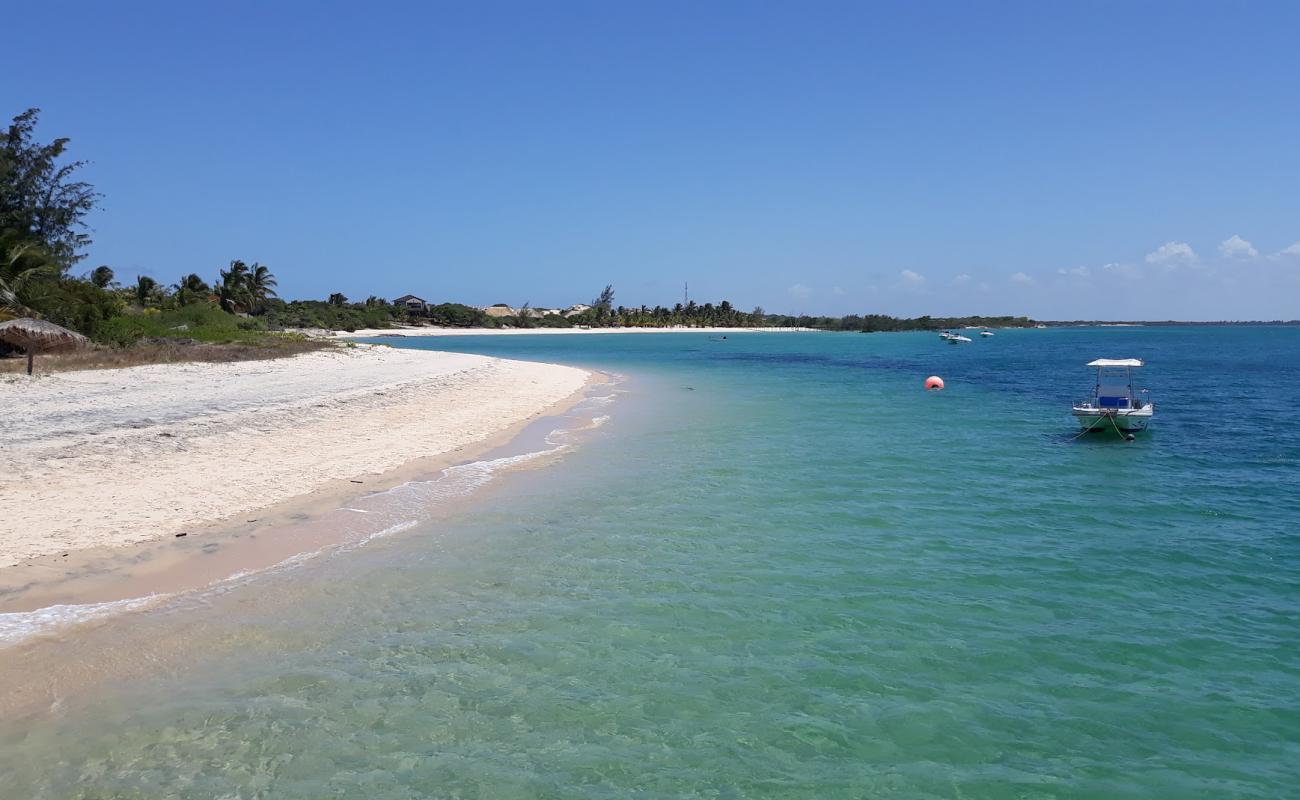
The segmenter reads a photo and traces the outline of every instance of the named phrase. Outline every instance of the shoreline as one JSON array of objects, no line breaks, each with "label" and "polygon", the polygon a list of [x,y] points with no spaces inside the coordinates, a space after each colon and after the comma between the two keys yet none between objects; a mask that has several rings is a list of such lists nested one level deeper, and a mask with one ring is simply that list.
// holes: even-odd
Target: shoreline
[{"label": "shoreline", "polygon": [[377,329],[364,329],[351,332],[341,331],[331,331],[328,336],[347,339],[360,338],[405,337],[532,335],[591,335],[614,334],[671,334],[675,333],[720,334],[726,335],[748,333],[823,333],[827,332],[817,328],[741,327],[663,327],[581,328],[444,328],[430,327]]},{"label": "shoreline", "polygon": [[[452,469],[521,457],[538,457],[534,463],[507,466],[500,471],[548,465],[559,453],[544,440],[536,451],[538,435],[529,435],[568,419],[610,379],[602,373],[593,373],[578,391],[529,418],[518,421],[498,433],[456,450],[415,459],[364,480],[334,480],[312,492],[236,515],[247,519],[214,520],[201,524],[182,537],[158,538],[137,543],[99,546],[33,558],[22,564],[0,569],[0,620],[7,614],[21,614],[57,607],[80,608],[179,595],[216,586],[236,576],[256,574],[295,560],[352,544],[367,533],[339,523],[338,512],[355,512],[373,498],[416,484],[433,484]],[[429,509],[430,518],[448,512],[448,508]],[[583,420],[573,433],[593,426]],[[0,648],[6,645],[3,629],[0,625]],[[472,494],[456,500],[472,501]]]},{"label": "shoreline", "polygon": [[[159,669],[182,670],[202,649],[221,646],[221,637],[203,642],[189,638],[188,616],[219,603],[239,603],[253,583],[275,593],[299,591],[291,587],[310,585],[335,557],[358,558],[363,570],[374,539],[439,536],[448,521],[484,508],[514,473],[552,467],[608,420],[607,404],[621,393],[621,376],[591,371],[579,389],[532,416],[465,447],[407,462],[359,484],[339,480],[313,493],[257,510],[255,519],[242,522],[212,522],[190,536],[73,552],[69,558],[45,557],[27,565],[0,570],[0,650],[5,656],[0,674],[0,721],[38,715],[88,700],[103,684]],[[332,569],[354,569],[341,563]]]},{"label": "shoreline", "polygon": [[485,453],[509,441],[534,420],[571,409],[600,376],[576,367],[354,344],[348,348],[269,362],[168,365],[60,375],[23,385],[14,395],[25,407],[5,423],[5,446],[0,461],[14,481],[0,497],[0,611],[32,606],[19,600],[33,585],[58,583],[80,565],[152,561],[161,544],[203,544],[209,532],[301,516],[323,505],[383,489]]}]

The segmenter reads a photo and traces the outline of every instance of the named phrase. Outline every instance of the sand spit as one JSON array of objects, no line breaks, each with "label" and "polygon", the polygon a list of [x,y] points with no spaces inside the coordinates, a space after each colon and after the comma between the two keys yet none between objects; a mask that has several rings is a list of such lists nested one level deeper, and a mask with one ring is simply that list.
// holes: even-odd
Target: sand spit
[{"label": "sand spit", "polygon": [[344,338],[367,338],[391,336],[416,337],[505,335],[585,335],[624,334],[657,334],[690,333],[723,335],[761,333],[823,332],[814,328],[778,328],[774,327],[752,328],[724,327],[679,327],[573,328],[460,328],[414,327],[413,328],[365,329],[352,332],[337,332],[332,334]]},{"label": "sand spit", "polygon": [[577,368],[476,356],[359,345],[275,360],[218,364],[176,364],[69,373],[0,383],[0,569],[30,558],[84,548],[123,545],[159,539],[314,492],[331,483],[381,473],[419,458],[448,453],[489,438],[544,412],[582,389],[590,374]]}]

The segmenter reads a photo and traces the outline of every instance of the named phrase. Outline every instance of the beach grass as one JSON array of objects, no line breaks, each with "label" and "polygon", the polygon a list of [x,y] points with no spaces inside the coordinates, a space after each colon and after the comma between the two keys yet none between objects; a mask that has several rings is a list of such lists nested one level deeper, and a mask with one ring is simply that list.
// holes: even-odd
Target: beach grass
[{"label": "beach grass", "polygon": [[[196,362],[210,363],[258,360],[291,356],[334,346],[330,342],[296,333],[270,330],[264,320],[254,317],[237,316],[205,304],[161,311],[153,309],[112,318],[100,324],[91,347],[69,352],[38,355],[35,362],[36,371],[45,373],[93,369],[105,369],[169,363]],[[16,349],[12,358],[0,358],[0,374],[25,372],[26,361]]]},{"label": "beach grass", "polygon": [[[213,343],[176,341],[162,341],[138,344],[126,347],[98,346],[83,350],[38,356],[35,361],[35,373],[46,373],[121,368],[157,364],[194,362],[207,363],[236,362],[282,358],[339,346],[335,343],[293,334],[264,334],[246,341]],[[17,356],[9,358],[0,358],[0,374],[20,374],[26,371],[25,357]]]}]

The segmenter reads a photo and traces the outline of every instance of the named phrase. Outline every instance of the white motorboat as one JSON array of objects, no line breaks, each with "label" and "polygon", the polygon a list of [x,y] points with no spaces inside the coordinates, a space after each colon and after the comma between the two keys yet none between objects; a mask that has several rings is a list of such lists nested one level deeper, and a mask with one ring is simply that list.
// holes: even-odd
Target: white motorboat
[{"label": "white motorboat", "polygon": [[965,336],[954,334],[952,334],[946,337],[949,344],[971,343],[973,340]]},{"label": "white motorboat", "polygon": [[983,330],[979,333],[981,337],[991,337],[995,335],[993,332],[987,330]]},{"label": "white motorboat", "polygon": [[1098,431],[1113,430],[1121,434],[1128,434],[1147,429],[1153,417],[1154,405],[1150,400],[1148,390],[1143,389],[1135,393],[1132,383],[1132,370],[1143,367],[1143,360],[1131,359],[1097,359],[1085,365],[1096,370],[1096,383],[1091,397],[1073,405],[1072,414],[1086,431]]},{"label": "white motorboat", "polygon": [[939,335],[941,339],[945,340],[949,340],[955,335],[950,331],[945,330],[941,331]]}]

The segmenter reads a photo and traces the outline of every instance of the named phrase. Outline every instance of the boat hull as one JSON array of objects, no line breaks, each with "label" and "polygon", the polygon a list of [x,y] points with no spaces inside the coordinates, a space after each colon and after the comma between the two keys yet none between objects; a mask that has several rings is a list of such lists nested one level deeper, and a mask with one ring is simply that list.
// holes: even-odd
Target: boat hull
[{"label": "boat hull", "polygon": [[1149,406],[1144,408],[1128,410],[1118,409],[1114,410],[1076,407],[1071,411],[1083,429],[1090,430],[1104,431],[1117,429],[1122,432],[1136,432],[1146,430],[1150,424],[1153,416],[1153,409]]}]

